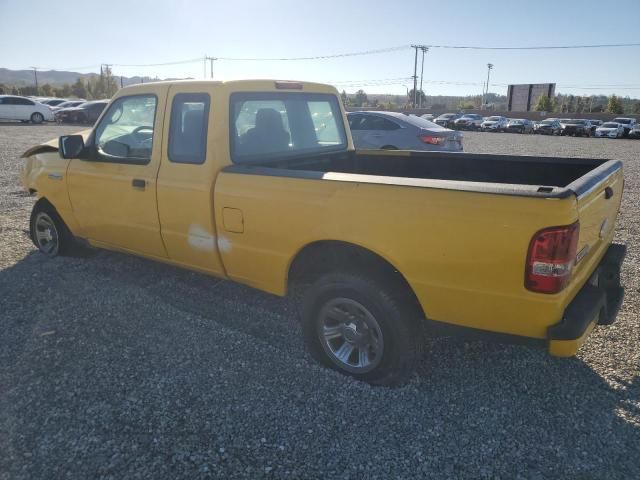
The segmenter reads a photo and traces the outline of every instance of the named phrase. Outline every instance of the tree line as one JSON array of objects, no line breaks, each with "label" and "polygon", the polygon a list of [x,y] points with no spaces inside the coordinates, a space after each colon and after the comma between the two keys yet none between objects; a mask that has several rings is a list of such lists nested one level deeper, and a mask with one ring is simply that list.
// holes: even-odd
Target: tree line
[{"label": "tree line", "polygon": [[36,96],[66,98],[78,98],[90,100],[110,98],[118,91],[118,85],[116,80],[111,74],[110,69],[105,69],[101,75],[90,76],[86,80],[79,76],[74,84],[66,83],[60,86],[53,86],[47,83],[36,87],[35,85],[25,86],[21,86],[0,84],[0,94],[8,94],[26,96]]},{"label": "tree line", "polygon": [[[543,111],[551,113],[570,113],[605,112],[617,114],[640,114],[640,100],[614,95],[606,96],[602,95],[582,96],[559,94],[550,98],[542,94],[536,101],[533,108],[536,111]],[[369,97],[364,90],[360,89],[354,94],[348,94],[343,89],[341,96],[345,106],[393,109],[412,108],[414,97],[413,89],[408,91],[407,95],[377,95],[373,98]],[[482,101],[481,95],[477,95],[461,97],[449,96],[428,96],[420,89],[417,94],[418,104],[422,104],[424,108],[434,110],[455,109],[459,110],[480,109]],[[496,111],[507,111],[507,96],[489,93],[486,98],[486,102]]]}]

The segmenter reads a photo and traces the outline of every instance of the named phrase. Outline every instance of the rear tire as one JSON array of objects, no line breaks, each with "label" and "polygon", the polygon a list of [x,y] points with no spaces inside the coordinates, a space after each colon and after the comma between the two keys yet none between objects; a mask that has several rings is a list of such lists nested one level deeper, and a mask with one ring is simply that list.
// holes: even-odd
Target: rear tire
[{"label": "rear tire", "polygon": [[374,280],[356,273],[336,272],[322,275],[308,290],[302,304],[302,322],[304,339],[307,350],[318,362],[341,373],[375,385],[394,386],[405,382],[411,375],[419,358],[422,343],[421,312],[417,312],[413,302],[404,292],[380,280]]},{"label": "rear tire", "polygon": [[42,253],[49,257],[54,257],[58,255],[70,255],[76,250],[78,246],[72,234],[62,219],[52,206],[45,200],[42,199],[35,204],[31,214],[30,223],[30,236],[34,244],[38,249]]},{"label": "rear tire", "polygon": [[39,124],[43,122],[44,120],[44,116],[40,112],[36,112],[32,114],[30,118],[31,122],[35,124]]}]

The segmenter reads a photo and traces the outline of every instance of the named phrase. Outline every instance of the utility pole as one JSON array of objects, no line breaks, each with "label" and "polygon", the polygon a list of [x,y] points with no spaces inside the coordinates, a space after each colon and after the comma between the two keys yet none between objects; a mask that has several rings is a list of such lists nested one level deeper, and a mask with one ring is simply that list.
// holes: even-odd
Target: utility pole
[{"label": "utility pole", "polygon": [[487,76],[486,88],[485,101],[484,103],[486,104],[488,100],[489,87],[490,83],[490,73],[494,66],[492,63],[488,63],[487,66],[488,67]]},{"label": "utility pole", "polygon": [[413,82],[413,91],[414,95],[413,102],[413,108],[416,108],[417,98],[417,67],[418,49],[421,47],[418,45],[410,45],[412,46],[410,47],[415,49],[414,69]]},{"label": "utility pole", "polygon": [[422,108],[423,96],[423,81],[424,63],[424,59],[425,53],[429,51],[428,47],[422,46],[420,48],[422,52],[421,74],[420,79],[420,94],[419,107]]},{"label": "utility pole", "polygon": [[38,83],[37,74],[37,67],[32,66],[31,68],[34,70],[35,86],[36,91],[36,95],[40,94],[39,93]]},{"label": "utility pole", "polygon": [[213,79],[213,62],[217,60],[217,58],[215,57],[210,57],[205,55],[204,60],[204,73],[203,78],[205,79],[207,78],[206,74],[207,68],[207,61],[211,62],[210,63],[210,78]]}]

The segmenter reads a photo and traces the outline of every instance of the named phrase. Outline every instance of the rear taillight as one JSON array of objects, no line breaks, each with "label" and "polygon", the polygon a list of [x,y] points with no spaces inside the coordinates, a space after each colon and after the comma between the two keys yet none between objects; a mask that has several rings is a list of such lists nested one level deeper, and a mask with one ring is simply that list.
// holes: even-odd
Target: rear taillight
[{"label": "rear taillight", "polygon": [[435,145],[439,145],[443,144],[445,139],[442,137],[430,135],[419,135],[418,137],[423,143]]},{"label": "rear taillight", "polygon": [[525,277],[525,287],[532,291],[542,293],[557,293],[564,289],[569,282],[575,260],[579,235],[579,223],[577,222],[569,226],[553,227],[541,230],[534,235],[530,243],[527,259]]}]

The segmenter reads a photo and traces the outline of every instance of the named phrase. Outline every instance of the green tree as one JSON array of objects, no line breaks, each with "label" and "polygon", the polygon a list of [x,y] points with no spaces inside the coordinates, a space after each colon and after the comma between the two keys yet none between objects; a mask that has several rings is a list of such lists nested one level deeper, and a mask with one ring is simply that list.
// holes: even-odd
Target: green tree
[{"label": "green tree", "polygon": [[466,110],[467,109],[473,109],[477,108],[476,104],[472,101],[467,100],[463,100],[458,103],[458,109]]},{"label": "green tree", "polygon": [[[426,97],[425,93],[421,90],[418,90],[416,100],[416,106],[423,105],[427,104],[426,103]],[[412,105],[414,101],[414,90],[412,89],[410,90],[409,91],[409,100]]]},{"label": "green tree", "polygon": [[341,94],[341,97],[343,105],[348,105],[348,98],[347,94],[345,90],[343,90]]},{"label": "green tree", "polygon": [[634,103],[633,109],[633,113],[636,114],[640,114],[640,101],[638,101]]},{"label": "green tree", "polygon": [[364,106],[367,102],[368,98],[364,90],[361,89],[356,92],[354,100],[354,105],[360,107]]},{"label": "green tree", "polygon": [[566,108],[566,112],[570,113],[575,111],[575,99],[574,95],[569,95],[567,98]]},{"label": "green tree", "polygon": [[534,110],[536,111],[553,112],[554,108],[552,99],[543,94],[538,97],[534,106]]},{"label": "green tree", "polygon": [[614,94],[609,97],[608,101],[607,110],[609,113],[620,114],[624,113],[624,109],[620,98]]},{"label": "green tree", "polygon": [[40,87],[40,89],[42,94],[47,97],[51,97],[54,93],[54,91],[51,85],[49,84],[45,84]]},{"label": "green tree", "polygon": [[584,99],[581,97],[576,97],[575,110],[576,113],[582,113],[584,110]]},{"label": "green tree", "polygon": [[75,97],[80,98],[88,98],[88,93],[87,88],[81,76],[76,81],[71,87],[71,92]]}]

